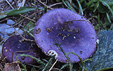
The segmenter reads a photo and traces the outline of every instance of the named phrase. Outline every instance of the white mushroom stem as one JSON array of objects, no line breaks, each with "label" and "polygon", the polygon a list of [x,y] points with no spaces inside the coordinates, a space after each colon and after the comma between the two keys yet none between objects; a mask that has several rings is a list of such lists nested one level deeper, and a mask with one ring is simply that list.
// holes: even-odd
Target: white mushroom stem
[{"label": "white mushroom stem", "polygon": [[49,56],[55,56],[55,60],[58,56],[58,53],[54,50],[49,50],[48,53]]},{"label": "white mushroom stem", "polygon": [[96,43],[99,44],[99,39],[98,40],[97,38]]}]

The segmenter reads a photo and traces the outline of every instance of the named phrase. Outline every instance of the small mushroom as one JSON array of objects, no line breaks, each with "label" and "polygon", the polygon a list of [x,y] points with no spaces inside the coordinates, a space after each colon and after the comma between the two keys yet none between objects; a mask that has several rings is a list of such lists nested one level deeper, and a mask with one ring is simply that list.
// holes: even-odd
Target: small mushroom
[{"label": "small mushroom", "polygon": [[[97,36],[93,26],[92,25],[87,19],[80,15],[74,12],[67,9],[59,8],[60,9],[56,8],[58,9],[54,9],[44,14],[37,22],[34,31],[35,29],[34,34],[35,40],[37,44],[42,50],[42,51],[47,55],[55,56],[56,59],[61,62],[67,63],[68,61],[67,59],[59,47],[59,46],[63,49],[65,53],[72,52],[77,54],[78,56],[71,54],[67,54],[67,55],[70,59],[71,63],[78,62],[81,60],[77,57],[79,56],[84,60],[91,56],[94,52],[96,49],[96,44]],[[38,31],[40,27],[40,31],[41,32],[37,33],[37,29]]]},{"label": "small mushroom", "polygon": [[[35,60],[29,57],[26,57],[18,56],[18,54],[25,54],[30,55],[36,57],[40,57],[40,52],[41,50],[37,47],[36,43],[32,41],[22,40],[23,38],[19,35],[16,35],[12,36],[6,40],[4,44],[3,45],[2,52],[4,57],[5,57],[7,61],[12,62],[16,61],[17,60],[15,56],[17,56],[17,57],[19,60],[20,61],[23,63],[29,64],[29,63],[33,64],[31,63],[35,63]],[[26,39],[35,40],[33,38],[27,35],[25,37]]]}]

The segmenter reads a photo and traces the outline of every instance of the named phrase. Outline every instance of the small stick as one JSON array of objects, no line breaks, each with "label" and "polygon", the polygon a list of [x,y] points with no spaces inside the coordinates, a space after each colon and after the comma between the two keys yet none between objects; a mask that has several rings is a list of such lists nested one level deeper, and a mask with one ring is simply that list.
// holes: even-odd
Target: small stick
[{"label": "small stick", "polygon": [[38,0],[39,2],[48,8],[52,9],[54,9],[49,7],[40,0]]},{"label": "small stick", "polygon": [[55,64],[57,63],[58,59],[56,59],[56,60],[53,64],[49,70],[50,71],[51,71]]},{"label": "small stick", "polygon": [[21,9],[19,8],[24,6],[26,0],[23,0],[21,4],[21,6],[20,5],[18,9]]},{"label": "small stick", "polygon": [[15,29],[15,33],[18,33],[23,39],[19,41],[21,42],[25,40],[28,41],[35,41],[33,40],[27,39],[21,35],[21,34],[17,32],[15,28],[13,29]]},{"label": "small stick", "polygon": [[24,5],[26,0],[23,0],[21,6],[22,8]]},{"label": "small stick", "polygon": [[25,17],[25,18],[34,22],[37,22],[35,20],[31,19],[30,18],[25,16],[21,14],[19,14],[23,17]]},{"label": "small stick", "polygon": [[13,10],[14,9],[12,5],[8,2],[8,0],[5,1],[10,5],[10,6]]},{"label": "small stick", "polygon": [[50,8],[53,6],[60,4],[62,4],[62,2],[58,2],[60,3],[55,3],[47,7]]}]

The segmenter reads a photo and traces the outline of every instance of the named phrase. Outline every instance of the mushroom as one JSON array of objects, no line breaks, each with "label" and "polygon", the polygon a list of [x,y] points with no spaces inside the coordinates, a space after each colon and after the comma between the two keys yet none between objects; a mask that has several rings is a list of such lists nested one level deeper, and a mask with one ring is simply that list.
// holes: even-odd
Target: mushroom
[{"label": "mushroom", "polygon": [[[79,57],[83,60],[87,59],[89,57],[93,54],[96,49],[96,44],[97,36],[93,26],[92,25],[87,19],[80,15],[74,12],[67,9],[61,8],[56,8],[46,13],[38,20],[34,29],[34,34],[35,40],[37,44],[42,50],[46,55],[55,56],[56,59],[58,59],[58,61],[65,63],[69,62],[61,50],[61,48],[62,48],[67,55],[70,59],[71,63],[79,62],[80,61]],[[72,52],[77,54],[78,56],[71,54],[67,54],[70,52]],[[60,49],[59,46],[61,47]]]},{"label": "mushroom", "polygon": [[[35,57],[39,57],[40,55],[40,51],[41,51],[37,46],[35,42],[31,41],[23,40],[25,41],[23,41],[21,36],[19,35],[15,35],[10,37],[5,41],[5,43],[3,45],[2,51],[3,55],[6,59],[7,61],[12,62],[16,61],[17,60],[15,56],[17,56],[17,57],[19,60],[20,61],[23,63],[27,64],[31,63],[29,64],[35,63],[35,60],[29,57],[19,56],[17,55],[20,54],[25,54],[30,55]],[[34,40],[31,36],[26,35],[25,38],[27,39]]]}]

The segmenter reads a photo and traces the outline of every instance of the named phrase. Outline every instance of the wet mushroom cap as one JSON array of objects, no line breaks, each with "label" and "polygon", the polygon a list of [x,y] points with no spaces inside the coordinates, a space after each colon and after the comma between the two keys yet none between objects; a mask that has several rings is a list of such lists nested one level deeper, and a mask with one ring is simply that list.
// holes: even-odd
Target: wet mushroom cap
[{"label": "wet mushroom cap", "polygon": [[[58,9],[54,9],[44,14],[37,22],[34,30],[34,34],[35,40],[37,44],[42,50],[46,55],[53,55],[57,56],[54,58],[58,59],[58,61],[66,63],[68,62],[67,58],[65,57],[63,53],[59,47],[60,46],[65,52],[66,53],[71,52],[75,53],[80,56],[83,60],[86,59],[91,56],[94,52],[96,48],[96,42],[97,38],[96,33],[93,26],[92,25],[87,19],[80,15],[74,12],[67,9],[60,8]],[[71,54],[67,54],[70,59],[71,63],[78,62],[80,61],[78,57],[78,56]]]},{"label": "wet mushroom cap", "polygon": [[[10,62],[13,62],[17,60],[15,56],[16,55],[20,62],[21,61],[23,63],[29,64],[30,63],[31,64],[35,62],[35,60],[31,59],[33,58],[27,57],[18,56],[18,54],[25,54],[30,55],[35,57],[39,57],[40,55],[40,50],[37,46],[35,42],[31,41],[25,41],[27,40],[22,41],[23,38],[19,35],[15,35],[10,37],[5,41],[5,43],[3,45],[2,52],[4,57],[6,57],[6,60]],[[31,36],[26,35],[25,38],[27,39],[34,40]]]}]

